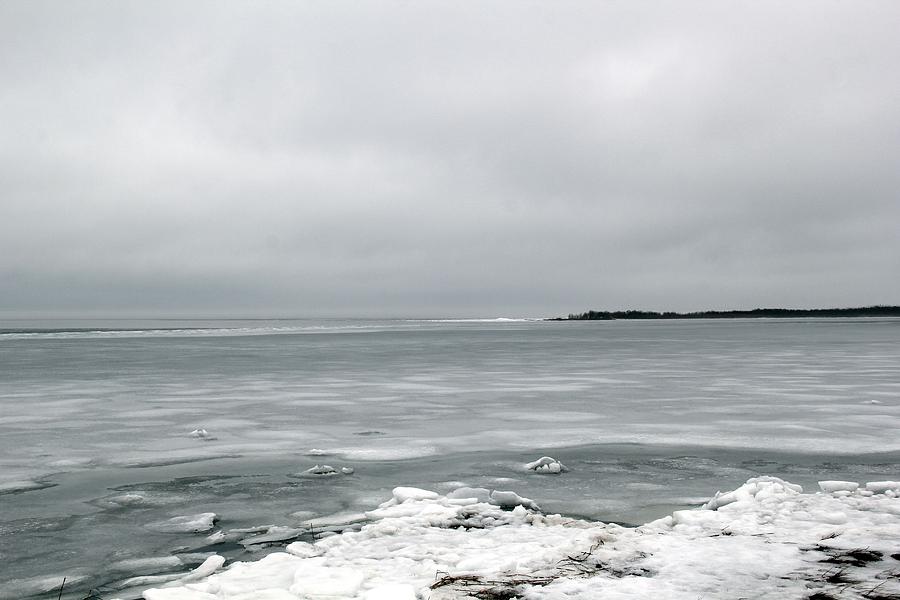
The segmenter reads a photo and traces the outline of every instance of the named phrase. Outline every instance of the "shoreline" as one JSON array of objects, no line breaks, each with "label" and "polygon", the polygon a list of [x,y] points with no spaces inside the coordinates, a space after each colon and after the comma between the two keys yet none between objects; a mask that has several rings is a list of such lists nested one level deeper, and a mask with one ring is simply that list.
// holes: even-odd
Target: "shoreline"
[{"label": "shoreline", "polygon": [[871,318],[900,317],[900,306],[875,305],[877,306],[838,308],[803,309],[767,308],[759,308],[748,310],[727,310],[723,311],[713,310],[688,312],[629,310],[603,311],[589,310],[582,313],[571,313],[566,317],[547,318],[547,321],[619,320],[667,320],[710,319],[813,318]]}]

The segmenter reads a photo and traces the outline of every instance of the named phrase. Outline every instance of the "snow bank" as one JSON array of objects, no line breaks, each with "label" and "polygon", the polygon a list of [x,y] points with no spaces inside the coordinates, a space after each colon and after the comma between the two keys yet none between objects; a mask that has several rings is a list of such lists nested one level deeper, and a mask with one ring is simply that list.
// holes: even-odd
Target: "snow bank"
[{"label": "snow bank", "polygon": [[489,493],[481,488],[461,489],[446,496],[414,488],[396,488],[391,499],[365,514],[368,520],[360,529],[309,542],[297,542],[256,562],[238,562],[196,582],[183,579],[144,592],[145,600],[334,600],[342,597],[368,600],[428,598],[434,600],[468,597],[518,597],[532,600],[665,598],[669,600],[751,597],[771,600],[836,597],[852,600],[900,594],[897,551],[900,538],[900,499],[894,497],[895,482],[871,482],[864,487],[824,482],[823,492],[803,493],[799,486],[773,477],[758,477],[730,492],[716,494],[702,509],[681,511],[634,529],[540,513],[519,501],[511,511],[501,506],[512,492]]}]

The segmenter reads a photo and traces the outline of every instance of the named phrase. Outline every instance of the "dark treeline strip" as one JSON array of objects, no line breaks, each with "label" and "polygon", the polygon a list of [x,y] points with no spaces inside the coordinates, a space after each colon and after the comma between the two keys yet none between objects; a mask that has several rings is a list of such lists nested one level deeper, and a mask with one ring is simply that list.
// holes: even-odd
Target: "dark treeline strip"
[{"label": "dark treeline strip", "polygon": [[550,320],[604,320],[627,319],[700,319],[725,318],[786,318],[809,317],[900,317],[900,306],[871,306],[869,307],[844,308],[810,309],[758,308],[752,310],[706,311],[683,313],[669,311],[665,312],[631,310],[623,311],[589,311],[578,314],[570,314],[564,318],[556,318]]}]

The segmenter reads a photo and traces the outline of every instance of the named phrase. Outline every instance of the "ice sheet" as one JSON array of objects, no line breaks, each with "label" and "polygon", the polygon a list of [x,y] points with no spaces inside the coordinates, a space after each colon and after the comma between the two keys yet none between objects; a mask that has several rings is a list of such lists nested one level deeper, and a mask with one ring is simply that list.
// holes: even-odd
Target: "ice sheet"
[{"label": "ice sheet", "polygon": [[833,492],[803,493],[801,487],[774,477],[758,477],[729,492],[717,494],[703,509],[683,510],[635,529],[538,513],[519,504],[511,511],[467,496],[468,490],[449,497],[411,488],[396,488],[391,499],[367,514],[371,522],[358,530],[295,547],[293,552],[271,554],[258,562],[234,563],[224,571],[194,583],[176,583],[144,591],[145,600],[227,600],[265,590],[274,597],[319,600],[384,597],[390,590],[410,599],[417,595],[439,600],[473,595],[555,600],[571,597],[610,600],[654,597],[681,600],[763,597],[778,600],[813,596],[863,600],[876,591],[885,598],[898,593],[896,542],[900,537],[900,499],[884,493]]}]

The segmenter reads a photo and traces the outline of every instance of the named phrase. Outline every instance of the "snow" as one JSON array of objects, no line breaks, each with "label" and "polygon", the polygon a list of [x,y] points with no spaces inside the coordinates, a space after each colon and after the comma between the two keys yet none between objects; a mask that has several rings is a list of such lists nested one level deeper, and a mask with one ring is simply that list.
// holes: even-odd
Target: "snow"
[{"label": "snow", "polygon": [[895,554],[900,533],[900,499],[887,494],[897,482],[871,482],[863,489],[848,482],[823,482],[823,492],[804,493],[799,486],[774,477],[756,477],[733,491],[718,493],[701,509],[680,511],[637,528],[542,514],[520,502],[507,511],[515,492],[491,492],[485,501],[484,489],[462,488],[445,496],[419,488],[396,487],[391,499],[366,514],[368,521],[358,530],[333,535],[312,543],[297,542],[256,562],[237,562],[206,577],[199,574],[219,569],[221,557],[212,557],[190,576],[143,592],[145,600],[335,600],[342,597],[369,600],[428,598],[435,600],[475,596],[489,589],[498,596],[545,600],[575,598],[613,600],[654,597],[676,600],[751,597],[775,600],[805,598],[818,593],[850,600],[862,600],[876,585],[882,597],[900,593]]}]

